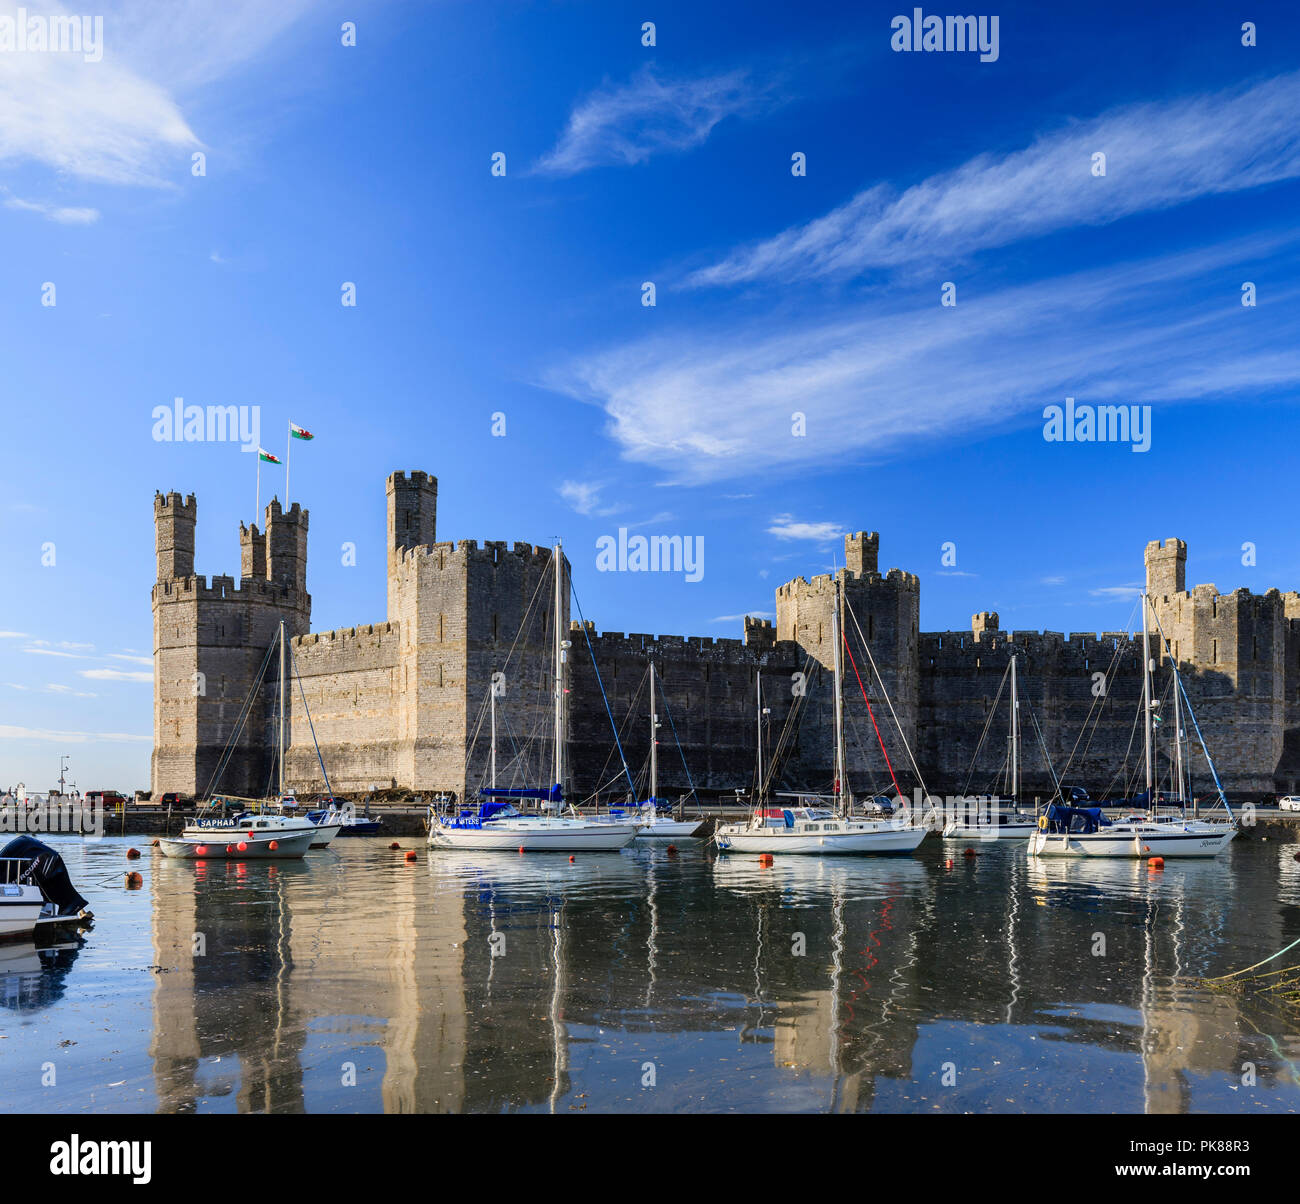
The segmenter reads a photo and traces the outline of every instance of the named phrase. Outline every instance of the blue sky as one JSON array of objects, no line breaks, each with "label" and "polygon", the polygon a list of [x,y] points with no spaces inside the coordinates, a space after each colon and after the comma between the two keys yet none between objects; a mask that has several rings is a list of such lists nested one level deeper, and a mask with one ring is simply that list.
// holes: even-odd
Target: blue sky
[{"label": "blue sky", "polygon": [[[999,4],[999,56],[891,51],[892,4],[370,3],[232,3],[104,6],[104,58],[0,51],[0,315],[6,334],[0,631],[0,783],[48,787],[65,752],[81,787],[148,785],[154,489],[199,495],[198,571],[238,573],[237,525],[254,513],[254,458],[232,443],[154,441],[152,410],[182,396],[188,404],[260,406],[262,443],[282,457],[290,418],[318,435],[295,449],[291,488],[312,512],[309,581],[316,630],[383,619],[384,476],[417,467],[438,476],[440,537],[566,542],[584,612],[603,630],[738,636],[743,613],[771,613],[777,583],[830,568],[845,530],[880,530],[883,562],[921,575],[923,630],[967,627],[973,611],[999,609],[1005,628],[1095,631],[1127,626],[1147,539],[1178,535],[1190,541],[1189,578],[1229,588],[1300,588],[1293,522],[1300,174],[1300,17],[1286,5],[1184,4],[1146,15],[1127,4]],[[704,537],[705,576],[595,572],[595,539],[618,531]],[[1081,404],[1151,405],[1151,447],[1045,441],[1043,409],[1069,396]],[[1241,21],[1257,22],[1257,46],[1242,46]],[[284,483],[264,465],[263,501]],[[356,283],[357,306],[340,305],[342,282]],[[642,46],[642,21],[656,21],[656,46]],[[341,45],[343,21],[357,22],[356,46]]]}]

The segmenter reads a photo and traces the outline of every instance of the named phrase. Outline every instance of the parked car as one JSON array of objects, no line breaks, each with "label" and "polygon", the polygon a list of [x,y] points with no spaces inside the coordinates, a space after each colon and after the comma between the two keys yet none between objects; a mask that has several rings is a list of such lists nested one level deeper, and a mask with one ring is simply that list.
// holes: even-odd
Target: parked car
[{"label": "parked car", "polygon": [[86,795],[86,801],[92,805],[102,804],[105,809],[118,810],[125,808],[129,800],[117,790],[104,790],[102,791],[89,791]]},{"label": "parked car", "polygon": [[1289,795],[1280,798],[1278,804],[1279,810],[1288,811],[1300,811],[1300,796],[1294,795]]},{"label": "parked car", "polygon": [[159,805],[164,807],[171,806],[180,806],[182,803],[182,795],[177,792],[166,792],[160,796]]}]

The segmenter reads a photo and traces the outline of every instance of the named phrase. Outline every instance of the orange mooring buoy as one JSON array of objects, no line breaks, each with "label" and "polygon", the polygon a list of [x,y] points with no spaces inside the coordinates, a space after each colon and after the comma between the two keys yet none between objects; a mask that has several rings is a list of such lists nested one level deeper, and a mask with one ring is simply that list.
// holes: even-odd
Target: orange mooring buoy
[{"label": "orange mooring buoy", "polygon": [[667,847],[666,852],[668,856],[677,856],[677,849],[675,845],[669,844]]},{"label": "orange mooring buoy", "polygon": [[569,861],[570,863],[574,863],[576,858],[572,855],[569,856]]},{"label": "orange mooring buoy", "polygon": [[151,843],[151,847],[160,847],[160,842],[158,839],[154,839]]},{"label": "orange mooring buoy", "polygon": [[950,858],[945,860],[944,864],[944,868],[950,870],[954,868],[954,860]]},{"label": "orange mooring buoy", "polygon": [[405,855],[405,860],[408,862],[413,862],[417,860],[417,853],[413,850],[408,850]]},{"label": "orange mooring buoy", "polygon": [[525,851],[525,850],[524,846],[520,846],[518,849],[518,853],[522,855]]},{"label": "orange mooring buoy", "polygon": [[967,858],[973,858],[977,856],[976,851],[971,847],[967,847],[964,851],[963,856]]},{"label": "orange mooring buoy", "polygon": [[1148,859],[1148,865],[1149,869],[1154,870],[1164,869],[1164,857],[1156,856]]},{"label": "orange mooring buoy", "polygon": [[142,885],[143,880],[141,873],[132,871],[125,874],[125,885],[127,889],[139,889]]},{"label": "orange mooring buoy", "polygon": [[400,850],[401,846],[398,842],[395,841],[390,844],[390,850]]},{"label": "orange mooring buoy", "polygon": [[773,855],[769,853],[764,853],[759,855],[759,864],[765,866],[773,864],[774,860]]},{"label": "orange mooring buoy", "polygon": [[135,859],[141,857],[140,851],[133,847],[127,849],[126,856],[129,859]]}]

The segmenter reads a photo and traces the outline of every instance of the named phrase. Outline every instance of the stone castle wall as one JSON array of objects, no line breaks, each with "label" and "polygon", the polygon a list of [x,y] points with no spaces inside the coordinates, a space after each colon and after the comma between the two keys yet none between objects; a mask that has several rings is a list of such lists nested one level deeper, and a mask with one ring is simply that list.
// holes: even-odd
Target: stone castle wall
[{"label": "stone castle wall", "polygon": [[[795,579],[777,588],[775,622],[747,618],[743,640],[605,632],[569,620],[569,563],[564,558],[559,621],[567,640],[567,795],[621,798],[629,792],[609,720],[611,714],[638,794],[645,793],[649,743],[647,667],[655,665],[659,698],[659,793],[724,795],[753,788],[758,734],[757,685],[762,676],[767,764],[779,749],[771,788],[829,791],[833,786],[833,610],[842,597],[847,784],[859,795],[917,787],[912,757],[934,794],[1002,789],[1007,757],[1009,698],[992,705],[1014,653],[1022,708],[1022,794],[1048,796],[1054,787],[1039,745],[1040,736],[1062,781],[1118,795],[1140,788],[1141,635],[1001,632],[996,614],[976,614],[970,632],[919,632],[920,580],[898,569],[878,570],[879,535],[861,531],[845,538],[845,567],[837,574]],[[230,759],[219,789],[256,796],[274,788],[277,663],[271,665],[234,750],[226,748],[267,650],[285,622],[297,675],[287,700],[292,742],[286,762],[289,783],[306,794],[325,787],[300,695],[304,693],[332,787],[343,792],[392,787],[468,794],[488,784],[488,693],[499,672],[497,785],[548,785],[552,775],[552,550],[518,543],[436,540],[437,481],[423,472],[388,478],[387,617],[380,623],[310,634],[310,598],[306,591],[307,512],[270,502],[263,531],[241,525],[241,580],[194,575],[195,500],[175,493],[154,498],[158,577],[154,587],[155,699],[154,792],[204,793],[223,754]],[[1146,547],[1146,570],[1153,606],[1229,793],[1250,795],[1300,786],[1300,593],[1221,594],[1212,586],[1185,587],[1186,544],[1169,539]],[[1172,722],[1157,732],[1157,778],[1170,772]],[[1152,625],[1156,692],[1168,691],[1167,657]],[[1210,777],[1192,736],[1194,790],[1209,793]]]}]

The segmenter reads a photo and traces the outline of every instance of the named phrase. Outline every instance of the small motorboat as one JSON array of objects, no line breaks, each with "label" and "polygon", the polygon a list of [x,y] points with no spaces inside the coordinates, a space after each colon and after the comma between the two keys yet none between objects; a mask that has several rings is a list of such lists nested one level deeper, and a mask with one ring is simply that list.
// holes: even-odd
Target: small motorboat
[{"label": "small motorboat", "polygon": [[209,829],[206,835],[182,835],[178,837],[160,839],[159,847],[163,855],[170,858],[196,860],[237,860],[302,858],[312,846],[313,834],[311,830],[287,831],[265,822],[265,817],[256,817],[251,823],[255,825],[239,831]]},{"label": "small motorboat", "polygon": [[382,819],[357,814],[355,806],[352,802],[339,802],[332,798],[324,799],[325,807],[307,812],[306,818],[320,826],[329,826],[338,825],[338,836],[368,836],[380,834]]},{"label": "small motorboat", "polygon": [[698,817],[679,820],[673,817],[671,804],[653,798],[646,801],[636,815],[638,840],[688,839],[699,835],[706,827],[706,821]]},{"label": "small motorboat", "polygon": [[284,795],[276,802],[267,804],[267,809],[231,810],[230,803],[237,800],[214,798],[210,806],[187,823],[181,834],[182,838],[215,839],[251,830],[256,832],[273,829],[287,837],[305,832],[311,834],[310,848],[326,847],[342,829],[342,819],[326,818],[317,823],[310,815],[295,815],[298,804],[292,795]]},{"label": "small motorboat", "polygon": [[30,938],[33,934],[58,929],[71,929],[89,924],[93,917],[86,901],[73,887],[61,857],[54,849],[24,834],[8,842],[0,852],[0,938]]}]

